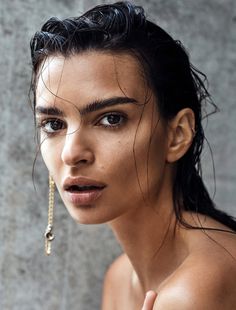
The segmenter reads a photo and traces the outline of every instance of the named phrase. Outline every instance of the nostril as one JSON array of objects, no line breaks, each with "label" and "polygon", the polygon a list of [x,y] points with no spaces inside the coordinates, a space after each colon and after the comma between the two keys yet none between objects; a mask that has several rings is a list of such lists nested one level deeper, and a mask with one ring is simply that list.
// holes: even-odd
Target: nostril
[{"label": "nostril", "polygon": [[84,152],[74,150],[73,152],[62,152],[61,158],[64,163],[66,165],[75,167],[81,165],[85,165],[93,162],[94,160],[94,156],[92,152],[90,151],[82,151]]},{"label": "nostril", "polygon": [[71,166],[76,166],[83,165],[88,163],[88,160],[86,159],[78,159],[77,161],[73,161],[71,164]]},{"label": "nostril", "polygon": [[80,159],[79,163],[87,163],[87,160],[85,159],[81,160]]}]

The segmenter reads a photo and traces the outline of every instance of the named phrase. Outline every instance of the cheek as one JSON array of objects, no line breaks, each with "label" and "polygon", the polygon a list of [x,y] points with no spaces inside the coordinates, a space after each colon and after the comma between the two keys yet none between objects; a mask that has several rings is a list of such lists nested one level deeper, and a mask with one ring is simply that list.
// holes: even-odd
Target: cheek
[{"label": "cheek", "polygon": [[115,175],[120,177],[124,174],[124,170],[125,170],[129,167],[131,167],[134,161],[133,158],[132,145],[132,141],[126,141],[123,139],[121,139],[111,143],[106,142],[100,150],[100,155],[97,156],[98,162],[100,162],[99,158],[101,158],[101,166],[105,173],[112,170]]},{"label": "cheek", "polygon": [[60,164],[60,161],[61,147],[59,143],[53,143],[50,139],[46,139],[43,141],[41,141],[41,146],[40,148],[42,157],[45,164],[48,170],[51,174],[51,175],[56,177],[57,172]]},{"label": "cheek", "polygon": [[135,165],[133,150],[134,138],[132,134],[128,135],[127,132],[116,138],[114,134],[109,137],[106,137],[106,139],[102,139],[99,144],[99,148],[97,150],[97,156],[96,156],[98,167],[104,177],[109,183],[113,184],[113,189],[116,193],[123,189],[130,182],[130,178],[134,184],[136,178]]},{"label": "cheek", "polygon": [[152,143],[145,141],[145,147],[140,148],[135,154],[136,162],[136,167],[140,185],[143,191],[146,192],[153,188],[157,187],[163,175],[165,164],[162,145],[160,145],[160,141],[153,140]]},{"label": "cheek", "polygon": [[135,164],[135,177],[139,185],[139,192],[141,188],[143,195],[149,195],[150,191],[154,193],[159,186],[162,179],[163,179],[165,170],[166,146],[164,133],[162,132],[162,128],[159,127],[159,129],[155,131],[151,137],[150,128],[141,128],[140,133],[136,137],[134,146],[132,154],[133,154],[132,159]]},{"label": "cheek", "polygon": [[108,138],[100,149],[101,153],[98,157],[102,158],[100,167],[104,172],[106,177],[113,178],[113,182],[117,183],[117,191],[120,188],[128,187],[134,191],[138,190],[140,194],[140,186],[145,192],[147,189],[147,183],[152,180],[152,182],[157,182],[163,170],[165,158],[163,144],[158,136],[153,136],[152,140],[149,139],[150,133],[142,132],[142,134],[138,134],[137,136],[126,133],[123,138],[111,143],[108,143]]}]

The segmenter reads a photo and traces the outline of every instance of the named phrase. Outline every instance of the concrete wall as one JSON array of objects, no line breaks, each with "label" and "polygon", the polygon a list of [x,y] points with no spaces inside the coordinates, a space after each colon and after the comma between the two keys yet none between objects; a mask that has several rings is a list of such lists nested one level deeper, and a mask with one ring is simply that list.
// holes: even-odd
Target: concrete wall
[{"label": "concrete wall", "polygon": [[[27,96],[30,80],[29,40],[33,33],[52,15],[61,17],[74,16],[101,2],[93,0],[17,0],[1,0],[0,5],[0,130],[0,290],[0,310],[84,310],[99,309],[103,275],[108,265],[121,250],[105,225],[86,227],[74,224],[57,197],[55,221],[56,238],[53,244],[53,255],[49,258],[44,256],[43,233],[47,220],[47,173],[41,160],[37,161],[35,173],[36,193],[31,178],[31,173],[35,152],[34,135],[32,113],[27,103]],[[148,0],[141,0],[136,3],[144,5],[150,17],[170,32],[177,39],[182,40],[191,54],[193,63],[208,75],[210,82],[210,90],[215,101],[221,109],[220,113],[210,118],[207,127],[207,135],[214,153],[217,187],[215,199],[220,208],[227,210],[236,216],[236,198],[235,194],[236,182],[236,106],[235,102],[236,60],[236,2],[232,0]],[[204,151],[205,177],[213,194],[212,167],[207,146]]]}]

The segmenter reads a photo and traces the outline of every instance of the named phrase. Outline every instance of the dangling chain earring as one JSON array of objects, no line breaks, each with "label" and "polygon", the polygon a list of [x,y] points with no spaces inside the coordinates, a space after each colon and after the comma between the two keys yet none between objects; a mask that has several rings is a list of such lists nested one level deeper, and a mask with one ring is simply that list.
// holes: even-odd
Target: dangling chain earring
[{"label": "dangling chain earring", "polygon": [[44,235],[45,239],[45,251],[46,255],[50,255],[51,253],[51,243],[54,238],[55,238],[53,232],[53,220],[54,202],[54,197],[55,185],[54,181],[50,175],[49,176],[49,188],[48,215],[48,224]]}]

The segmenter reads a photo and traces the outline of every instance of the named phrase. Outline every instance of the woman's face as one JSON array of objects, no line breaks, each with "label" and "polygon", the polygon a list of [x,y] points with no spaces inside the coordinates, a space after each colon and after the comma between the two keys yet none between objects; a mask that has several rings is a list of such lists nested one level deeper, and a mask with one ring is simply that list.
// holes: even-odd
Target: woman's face
[{"label": "woman's face", "polygon": [[166,171],[166,152],[167,146],[166,127],[158,114],[156,100],[152,93],[146,84],[137,61],[133,56],[126,54],[119,55],[97,52],[88,52],[66,58],[57,55],[48,58],[41,68],[36,95],[36,114],[41,133],[41,151],[45,163],[56,184],[61,197],[66,207],[73,218],[80,223],[98,223],[111,221],[121,216],[127,215],[148,204],[155,205],[164,189],[164,182]]}]

